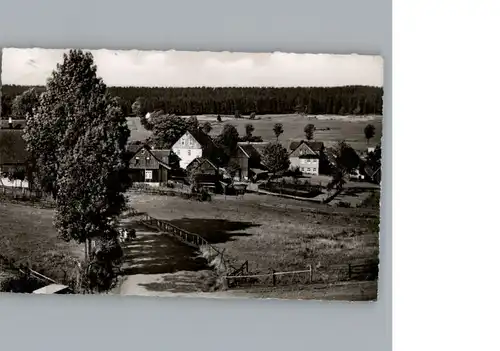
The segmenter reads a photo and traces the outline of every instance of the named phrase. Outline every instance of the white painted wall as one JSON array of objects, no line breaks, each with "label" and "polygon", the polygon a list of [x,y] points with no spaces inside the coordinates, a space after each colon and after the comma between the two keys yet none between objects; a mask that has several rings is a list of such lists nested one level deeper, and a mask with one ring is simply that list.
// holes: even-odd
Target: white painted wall
[{"label": "white painted wall", "polygon": [[319,160],[317,159],[299,159],[299,163],[300,170],[305,174],[319,175]]},{"label": "white painted wall", "polygon": [[184,169],[195,159],[199,157],[202,157],[202,149],[200,148],[186,149],[182,149],[174,148],[174,152],[180,159],[180,167]]}]

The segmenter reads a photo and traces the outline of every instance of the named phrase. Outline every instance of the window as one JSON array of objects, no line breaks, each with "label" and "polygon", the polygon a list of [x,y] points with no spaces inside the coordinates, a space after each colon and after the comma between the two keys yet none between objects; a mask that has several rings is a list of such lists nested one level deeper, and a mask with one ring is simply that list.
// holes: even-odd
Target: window
[{"label": "window", "polygon": [[181,145],[184,146],[185,146],[185,140],[183,137],[181,140]]},{"label": "window", "polygon": [[303,172],[304,172],[305,168],[304,167],[300,167],[300,171]]},{"label": "window", "polygon": [[149,164],[150,162],[150,156],[148,156],[150,155],[146,156],[146,164]]},{"label": "window", "polygon": [[193,146],[193,139],[191,139],[193,138],[189,139],[189,146]]},{"label": "window", "polygon": [[139,163],[139,157],[135,157],[135,164],[138,165]]},{"label": "window", "polygon": [[153,179],[152,174],[152,170],[146,170],[145,173],[145,180],[151,180]]},{"label": "window", "polygon": [[307,172],[310,172],[311,170],[311,168],[307,168]]},{"label": "window", "polygon": [[188,156],[191,156],[191,149],[188,149]]},{"label": "window", "polygon": [[310,164],[311,163],[311,159],[307,159],[307,163]]}]

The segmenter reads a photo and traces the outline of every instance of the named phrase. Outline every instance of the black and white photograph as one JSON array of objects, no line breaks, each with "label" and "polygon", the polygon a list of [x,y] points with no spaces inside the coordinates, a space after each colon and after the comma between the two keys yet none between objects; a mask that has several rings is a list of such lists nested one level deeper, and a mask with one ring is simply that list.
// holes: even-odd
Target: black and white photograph
[{"label": "black and white photograph", "polygon": [[380,196],[382,191],[383,57],[374,55],[162,51],[5,48],[1,52],[0,167],[0,292],[34,294],[101,294],[123,296],[235,298],[366,301],[377,301],[379,269]]}]

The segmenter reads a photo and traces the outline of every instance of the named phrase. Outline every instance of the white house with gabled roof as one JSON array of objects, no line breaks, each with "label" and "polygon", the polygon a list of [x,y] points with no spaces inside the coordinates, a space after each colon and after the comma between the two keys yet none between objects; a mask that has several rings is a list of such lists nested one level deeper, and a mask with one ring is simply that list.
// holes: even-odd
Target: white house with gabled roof
[{"label": "white house with gabled roof", "polygon": [[174,144],[171,149],[180,159],[179,164],[180,168],[186,169],[189,164],[194,160],[201,157],[207,157],[212,152],[213,148],[213,142],[209,136],[202,131],[194,132],[186,131],[186,133],[180,138]]}]

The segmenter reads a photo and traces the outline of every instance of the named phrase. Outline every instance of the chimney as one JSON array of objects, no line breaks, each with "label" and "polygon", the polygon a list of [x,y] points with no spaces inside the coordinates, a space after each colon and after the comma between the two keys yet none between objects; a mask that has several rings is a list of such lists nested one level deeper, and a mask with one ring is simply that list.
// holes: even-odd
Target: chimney
[{"label": "chimney", "polygon": [[13,124],[12,117],[9,117],[8,121],[9,129],[13,129]]}]

